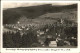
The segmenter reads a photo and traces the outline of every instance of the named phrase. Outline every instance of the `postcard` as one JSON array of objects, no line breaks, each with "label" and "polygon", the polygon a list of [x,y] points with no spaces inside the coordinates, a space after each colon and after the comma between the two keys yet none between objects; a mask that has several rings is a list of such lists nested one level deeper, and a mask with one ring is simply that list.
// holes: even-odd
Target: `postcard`
[{"label": "postcard", "polygon": [[80,41],[79,30],[80,30],[79,27],[80,18],[79,17],[80,9],[79,11],[80,6],[79,8],[80,3],[76,1],[77,2],[67,1],[68,2],[63,1],[59,2],[60,1],[55,2],[54,0],[54,2],[50,1],[43,2],[41,1],[33,2],[25,1],[27,2],[21,1],[2,1],[1,4],[1,52],[4,53],[18,52],[18,53],[22,52],[26,53],[24,52],[34,53],[32,52],[38,53],[42,53],[40,52],[45,53],[43,52],[50,53],[54,53],[52,52],[59,53],[59,52],[66,53],[80,53],[80,43],[79,39]]}]

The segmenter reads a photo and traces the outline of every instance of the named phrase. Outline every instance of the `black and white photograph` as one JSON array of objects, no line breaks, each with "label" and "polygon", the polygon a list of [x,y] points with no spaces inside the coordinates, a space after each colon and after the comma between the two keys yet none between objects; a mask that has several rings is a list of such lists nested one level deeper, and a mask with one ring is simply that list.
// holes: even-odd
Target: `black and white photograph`
[{"label": "black and white photograph", "polygon": [[3,12],[2,17],[3,15],[2,22],[3,30],[2,35],[3,39],[2,37],[3,44],[2,42],[3,46],[1,47],[6,48],[77,48],[78,46],[78,28],[77,30],[78,26],[78,4],[76,3],[72,3],[68,2],[64,3],[63,2],[57,3],[46,3],[44,2],[40,3],[36,2],[32,3],[22,2],[21,3],[17,2],[4,2],[3,5],[3,10],[2,10]]}]

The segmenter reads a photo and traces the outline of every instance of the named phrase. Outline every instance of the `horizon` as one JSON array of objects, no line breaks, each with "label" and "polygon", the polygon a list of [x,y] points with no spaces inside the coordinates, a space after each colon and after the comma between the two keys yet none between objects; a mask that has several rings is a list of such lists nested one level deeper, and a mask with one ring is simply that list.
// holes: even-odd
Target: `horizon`
[{"label": "horizon", "polygon": [[13,2],[8,3],[4,2],[3,5],[3,10],[7,9],[12,8],[25,7],[34,6],[47,4],[52,4],[52,6],[63,6],[77,4],[75,3],[11,3]]}]

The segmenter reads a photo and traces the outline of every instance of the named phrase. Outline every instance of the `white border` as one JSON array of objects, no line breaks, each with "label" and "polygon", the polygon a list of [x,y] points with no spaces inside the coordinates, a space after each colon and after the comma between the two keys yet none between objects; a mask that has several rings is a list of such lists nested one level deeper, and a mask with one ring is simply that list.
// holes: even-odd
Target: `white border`
[{"label": "white border", "polygon": [[[16,0],[19,1],[65,1],[63,0]],[[4,1],[17,1],[15,0],[1,0]],[[64,0],[67,1],[80,1],[78,0]]]},{"label": "white border", "polygon": [[[16,51],[13,50],[8,50],[6,51],[6,48],[2,48],[3,44],[2,44],[3,42],[2,42],[2,39],[3,37],[2,37],[2,33],[1,33],[1,51],[2,53],[10,53],[10,52],[13,52],[14,53],[14,52],[17,52],[17,53],[23,53],[23,52],[27,52],[27,53],[43,53],[46,52],[46,53],[52,53],[55,52],[55,53],[60,53],[61,52],[61,53],[64,53],[65,52],[65,53],[80,53],[80,36],[79,35],[80,34],[79,31],[80,31],[79,25],[80,26],[80,18],[79,18],[80,15],[79,15],[80,14],[80,10],[79,9],[80,9],[80,6],[79,6],[80,5],[80,2],[79,1],[1,1],[1,32],[3,31],[2,23],[3,21],[2,18],[3,16],[2,16],[3,15],[3,11],[2,10],[3,10],[3,2],[20,2],[20,3],[24,2],[25,3],[28,2],[28,3],[78,3],[78,47],[77,48],[53,48],[55,50],[55,49],[60,49],[60,50],[57,50],[57,51],[51,51],[52,50],[46,51],[46,50],[44,50],[44,49],[47,49],[47,48],[35,48],[35,49],[43,49],[42,51],[22,51],[22,50],[16,50]],[[20,49],[26,49],[26,48],[20,48]],[[67,49],[70,49],[70,51],[67,50]],[[64,51],[61,50],[61,49],[63,49]],[[18,49],[18,48],[15,48],[15,49]],[[30,48],[27,48],[27,49],[30,49]],[[48,49],[51,49],[51,48],[48,48]],[[12,49],[12,48],[9,48]]]}]

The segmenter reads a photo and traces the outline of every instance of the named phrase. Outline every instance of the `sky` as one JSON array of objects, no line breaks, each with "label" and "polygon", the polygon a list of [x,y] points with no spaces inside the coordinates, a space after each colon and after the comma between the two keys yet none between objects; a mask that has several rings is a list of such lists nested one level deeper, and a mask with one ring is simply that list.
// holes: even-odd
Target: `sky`
[{"label": "sky", "polygon": [[[6,2],[8,3],[4,2],[3,3],[3,9],[11,8],[22,7],[33,6],[38,5],[42,5],[46,3],[24,3],[14,2]],[[51,4],[54,5],[70,5],[75,3],[51,3]],[[49,4],[50,4],[50,3],[48,3],[47,4]]]}]

